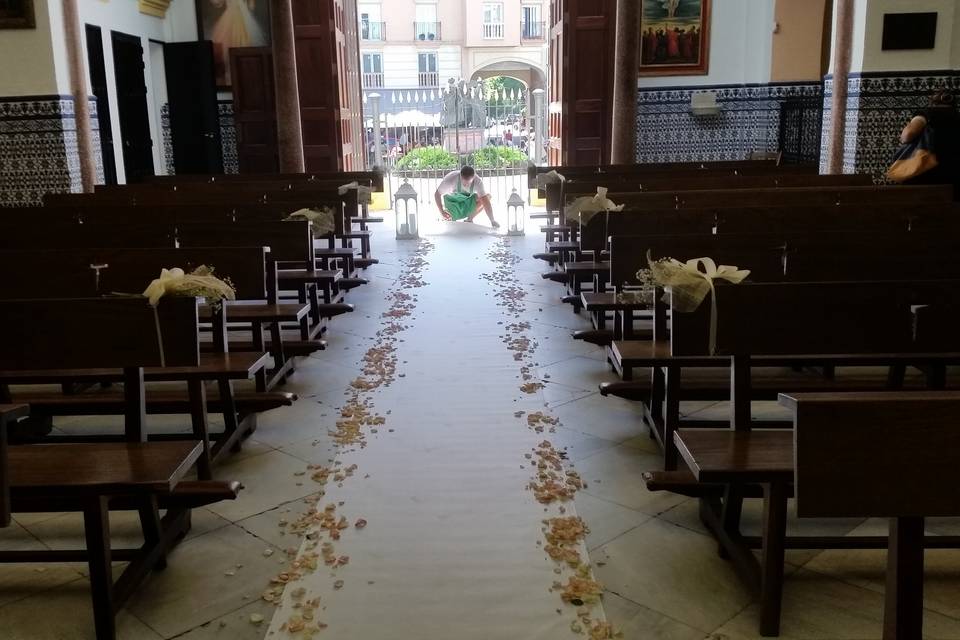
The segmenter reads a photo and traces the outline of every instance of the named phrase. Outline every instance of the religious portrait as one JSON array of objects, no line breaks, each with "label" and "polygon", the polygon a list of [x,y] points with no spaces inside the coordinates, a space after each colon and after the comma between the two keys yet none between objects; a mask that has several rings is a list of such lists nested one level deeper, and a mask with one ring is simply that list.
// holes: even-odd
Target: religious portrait
[{"label": "religious portrait", "polygon": [[710,17],[710,0],[642,0],[641,27],[641,55],[640,76],[704,75],[708,74]]},{"label": "religious portrait", "polygon": [[226,88],[232,86],[230,71],[230,49],[236,48],[268,46],[270,42],[269,0],[197,0],[197,13],[201,39],[212,40],[216,68],[217,86]]},{"label": "religious portrait", "polygon": [[0,0],[0,29],[31,29],[36,27],[33,0]]}]

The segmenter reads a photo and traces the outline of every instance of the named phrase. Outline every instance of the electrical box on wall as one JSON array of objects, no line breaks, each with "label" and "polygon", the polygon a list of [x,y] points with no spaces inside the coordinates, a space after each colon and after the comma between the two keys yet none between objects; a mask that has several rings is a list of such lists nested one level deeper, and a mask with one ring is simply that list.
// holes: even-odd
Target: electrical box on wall
[{"label": "electrical box on wall", "polygon": [[691,100],[691,111],[694,116],[711,116],[719,114],[721,110],[717,100],[716,93],[711,91],[693,93]]}]

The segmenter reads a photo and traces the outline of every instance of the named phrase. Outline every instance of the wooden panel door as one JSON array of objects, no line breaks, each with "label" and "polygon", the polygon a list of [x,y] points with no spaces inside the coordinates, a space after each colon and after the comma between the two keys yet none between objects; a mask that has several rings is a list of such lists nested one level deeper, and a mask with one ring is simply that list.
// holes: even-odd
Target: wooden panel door
[{"label": "wooden panel door", "polygon": [[154,175],[153,141],[151,136],[146,87],[144,53],[140,37],[117,32],[111,32],[117,95],[117,100],[126,182],[130,184],[141,182],[145,177]]},{"label": "wooden panel door", "polygon": [[298,0],[293,6],[300,104],[306,171],[311,172],[363,170],[365,157],[362,141],[362,119],[359,48],[356,0]]},{"label": "wooden panel door", "polygon": [[272,56],[270,47],[236,48],[230,50],[230,61],[233,83],[234,112],[240,173],[279,173],[279,160],[277,138],[277,123]]},{"label": "wooden panel door", "polygon": [[551,0],[549,40],[549,72],[550,76],[549,87],[548,120],[548,166],[560,166],[563,162],[562,150],[563,116],[563,91],[567,65],[564,47],[564,26],[566,19],[566,0]]},{"label": "wooden panel door", "polygon": [[616,0],[567,0],[568,16],[563,35],[564,45],[567,49],[567,62],[564,80],[564,111],[567,116],[563,122],[563,143],[564,165],[590,165],[609,164],[613,93],[613,71],[615,52]]},{"label": "wooden panel door", "polygon": [[175,170],[177,175],[196,174],[220,174],[224,172],[223,155],[218,108],[213,45],[211,41],[164,43],[164,55]]}]

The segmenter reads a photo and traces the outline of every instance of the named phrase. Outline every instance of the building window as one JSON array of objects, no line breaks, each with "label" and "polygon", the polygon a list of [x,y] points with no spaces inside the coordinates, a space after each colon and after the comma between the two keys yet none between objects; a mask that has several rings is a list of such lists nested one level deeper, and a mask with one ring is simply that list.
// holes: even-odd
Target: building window
[{"label": "building window", "polygon": [[483,6],[483,31],[484,39],[504,39],[504,6],[502,2],[485,2]]},{"label": "building window", "polygon": [[382,88],[384,85],[384,79],[382,57],[382,53],[362,53],[362,60],[363,71],[362,82],[364,88]]},{"label": "building window", "polygon": [[415,5],[415,21],[414,26],[415,40],[422,41],[436,41],[441,39],[440,26],[437,13],[437,3],[432,3],[420,2]]},{"label": "building window", "polygon": [[522,11],[521,35],[523,40],[542,40],[545,36],[545,23],[542,18],[542,8],[540,4],[522,4]]},{"label": "building window", "polygon": [[362,4],[359,6],[360,26],[360,39],[364,41],[385,41],[385,24],[382,20],[381,15],[381,6],[378,4]]},{"label": "building window", "polygon": [[422,52],[418,54],[419,87],[435,87],[439,86],[439,79],[437,53],[433,52]]}]

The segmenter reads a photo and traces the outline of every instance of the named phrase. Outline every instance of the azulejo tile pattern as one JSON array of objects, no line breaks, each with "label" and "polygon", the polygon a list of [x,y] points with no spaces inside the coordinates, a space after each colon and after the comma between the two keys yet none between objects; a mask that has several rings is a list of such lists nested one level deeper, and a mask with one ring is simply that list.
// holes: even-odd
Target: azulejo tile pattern
[{"label": "azulejo tile pattern", "polygon": [[[927,105],[930,95],[943,90],[960,93],[960,71],[878,72],[854,74],[848,79],[848,95],[846,105],[846,124],[844,156],[844,171],[850,173],[870,173],[879,182],[883,180],[883,175],[899,145],[899,134],[903,127],[918,110]],[[828,76],[825,80],[824,103],[824,150],[827,145],[827,137],[832,115],[833,79]]]},{"label": "azulejo tile pattern", "polygon": [[[81,187],[74,103],[72,96],[49,95],[0,98],[0,207],[39,205],[44,193],[78,191]],[[91,116],[93,120],[94,149],[98,179],[102,181],[103,169],[95,98],[91,97]]]},{"label": "azulejo tile pattern", "polygon": [[[237,138],[232,100],[218,100],[218,112],[223,154],[224,172],[228,174],[239,174],[239,164],[237,146]],[[173,139],[170,118],[169,103],[165,103],[161,109],[161,120],[162,136],[165,171],[167,175],[175,175],[175,170],[173,147]]]},{"label": "azulejo tile pattern", "polygon": [[[779,149],[781,110],[785,102],[804,101],[810,111],[803,119],[801,139],[808,141],[817,137],[815,129],[819,127],[819,100],[822,95],[821,83],[785,84],[707,86],[647,89],[640,90],[638,96],[639,129],[637,158],[640,163],[731,160],[744,159],[751,151],[775,151]],[[693,116],[690,106],[693,93],[711,91],[715,93],[722,112],[713,116]]]}]

